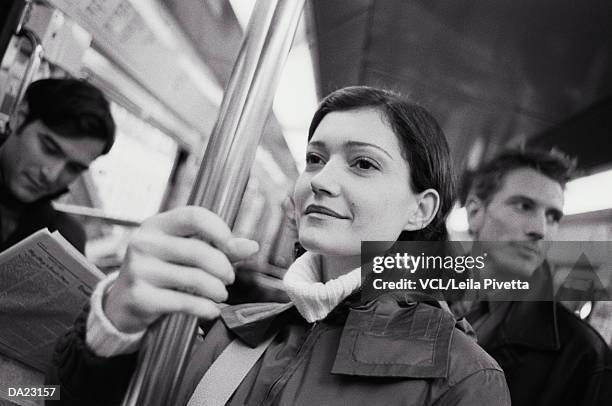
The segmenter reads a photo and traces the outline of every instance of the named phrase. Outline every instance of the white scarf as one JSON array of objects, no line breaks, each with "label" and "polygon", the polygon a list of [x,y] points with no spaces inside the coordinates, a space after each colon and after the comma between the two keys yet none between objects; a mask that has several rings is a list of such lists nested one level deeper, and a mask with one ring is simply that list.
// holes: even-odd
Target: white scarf
[{"label": "white scarf", "polygon": [[361,283],[361,271],[359,267],[346,274],[325,283],[321,283],[321,260],[320,256],[307,251],[290,266],[283,280],[286,292],[291,300],[295,305],[300,314],[309,322],[314,322],[324,318],[343,300],[360,287]]}]

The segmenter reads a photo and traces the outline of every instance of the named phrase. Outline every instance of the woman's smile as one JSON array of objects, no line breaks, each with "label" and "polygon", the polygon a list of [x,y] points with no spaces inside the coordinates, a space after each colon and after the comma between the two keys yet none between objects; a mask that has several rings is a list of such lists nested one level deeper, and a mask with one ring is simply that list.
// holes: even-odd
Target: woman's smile
[{"label": "woman's smile", "polygon": [[345,219],[349,219],[350,217],[341,214],[327,207],[320,205],[310,204],[306,209],[304,213],[306,215],[310,215],[310,217],[323,218],[330,218]]}]

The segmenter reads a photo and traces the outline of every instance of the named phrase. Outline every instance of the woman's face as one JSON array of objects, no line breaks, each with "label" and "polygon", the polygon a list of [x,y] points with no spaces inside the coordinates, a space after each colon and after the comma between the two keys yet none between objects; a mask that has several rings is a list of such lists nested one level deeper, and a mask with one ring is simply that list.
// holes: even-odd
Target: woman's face
[{"label": "woman's face", "polygon": [[410,187],[410,168],[403,156],[401,146],[397,136],[382,119],[381,113],[373,109],[361,109],[327,114],[320,123],[308,145],[306,157],[306,168],[297,181],[294,193],[295,211],[300,243],[309,251],[326,255],[352,256],[361,254],[361,240],[395,241],[410,222],[416,208],[417,197]]}]

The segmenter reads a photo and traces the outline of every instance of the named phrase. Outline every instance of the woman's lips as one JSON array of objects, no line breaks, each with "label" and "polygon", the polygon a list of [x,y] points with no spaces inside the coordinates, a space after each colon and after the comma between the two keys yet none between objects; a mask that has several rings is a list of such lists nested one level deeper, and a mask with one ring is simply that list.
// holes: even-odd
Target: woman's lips
[{"label": "woman's lips", "polygon": [[312,205],[307,206],[307,207],[304,213],[306,215],[314,213],[318,214],[322,214],[328,216],[341,219],[348,219],[348,217],[344,216],[337,212],[324,206],[316,205],[310,204]]}]

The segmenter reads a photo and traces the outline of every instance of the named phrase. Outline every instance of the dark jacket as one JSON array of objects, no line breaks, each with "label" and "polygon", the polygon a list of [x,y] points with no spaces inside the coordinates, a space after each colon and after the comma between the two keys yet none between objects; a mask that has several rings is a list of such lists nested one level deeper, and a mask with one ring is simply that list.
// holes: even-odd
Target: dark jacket
[{"label": "dark jacket", "polygon": [[512,302],[506,317],[489,341],[480,343],[483,347],[500,365],[505,372],[514,406],[606,406],[612,404],[612,353],[609,347],[592,327],[578,318],[563,306],[555,302]]},{"label": "dark jacket", "polygon": [[[387,296],[366,305],[348,299],[322,321],[312,324],[307,323],[290,304],[249,304],[224,308],[221,321],[216,322],[203,340],[197,341],[179,391],[177,406],[185,405],[206,370],[232,340],[237,338],[254,347],[273,331],[280,332],[229,400],[228,405],[350,405],[354,406],[365,405],[509,405],[509,397],[502,370],[463,330],[465,324],[457,322],[450,313],[432,304],[407,302]],[[103,405],[118,404],[124,393],[136,359],[135,354],[107,359],[98,358],[88,350],[83,341],[86,318],[83,314],[75,329],[59,340],[48,382],[61,384],[61,402],[47,404],[78,405]]]},{"label": "dark jacket", "polygon": [[[0,184],[0,204],[21,213],[16,229],[4,240],[0,236],[0,252],[1,252],[22,240],[37,231],[43,228],[48,228],[50,232],[58,231],[75,247],[83,254],[85,251],[86,235],[84,230],[81,225],[67,215],[58,212],[51,206],[51,201],[56,198],[67,192],[67,189],[59,191],[56,195],[46,197],[31,203],[25,204],[17,200],[4,184]],[[0,148],[9,135],[3,132],[0,135]]]},{"label": "dark jacket", "polygon": [[[69,216],[56,211],[52,206],[50,200],[44,199],[33,203],[20,206],[21,215],[16,228],[7,239],[0,241],[0,252],[1,252],[39,230],[46,227],[52,232],[57,230],[73,245],[82,253],[84,253],[86,240],[86,235],[81,225]],[[1,188],[0,192],[4,192]]]}]

